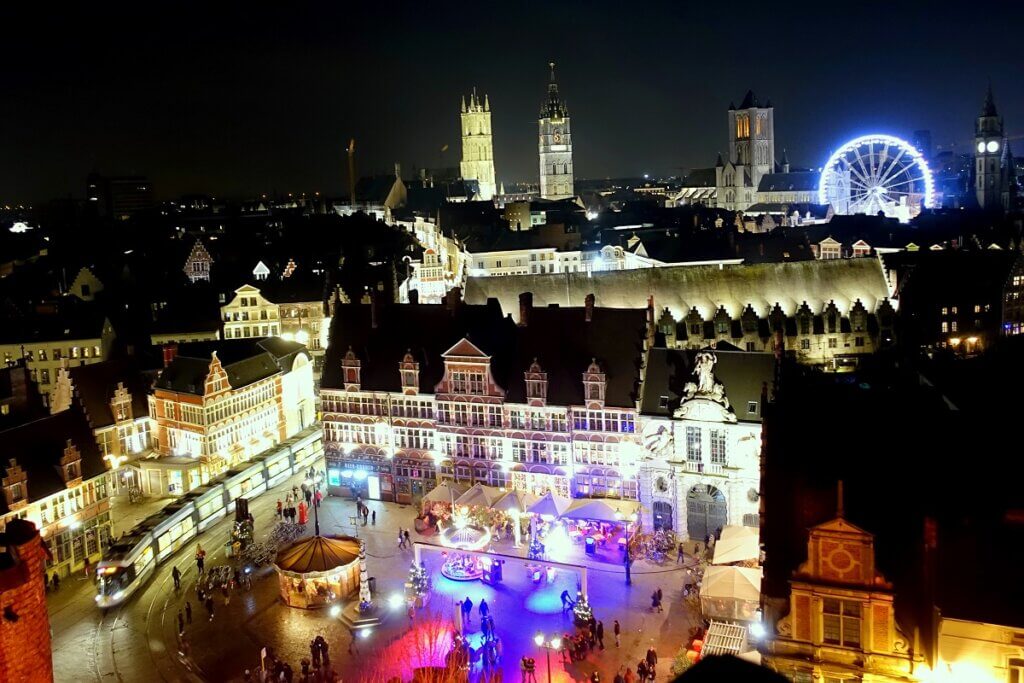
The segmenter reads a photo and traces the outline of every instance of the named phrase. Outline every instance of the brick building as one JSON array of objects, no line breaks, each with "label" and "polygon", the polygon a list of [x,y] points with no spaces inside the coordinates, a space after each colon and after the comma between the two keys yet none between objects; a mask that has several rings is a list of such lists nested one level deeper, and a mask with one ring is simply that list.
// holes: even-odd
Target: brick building
[{"label": "brick building", "polygon": [[50,628],[43,577],[44,563],[48,554],[36,529],[29,521],[17,520],[7,524],[0,536],[0,603],[2,607],[0,618],[0,680],[13,682],[20,681],[53,682],[53,675]]}]

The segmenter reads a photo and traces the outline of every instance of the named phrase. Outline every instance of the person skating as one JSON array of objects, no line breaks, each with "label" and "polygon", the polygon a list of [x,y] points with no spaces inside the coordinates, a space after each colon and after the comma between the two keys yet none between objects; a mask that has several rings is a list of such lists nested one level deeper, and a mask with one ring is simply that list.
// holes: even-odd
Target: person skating
[{"label": "person skating", "polygon": [[181,584],[181,573],[175,565],[172,569],[172,576],[174,584],[175,591],[180,590]]},{"label": "person skating", "polygon": [[190,601],[186,601],[185,606],[185,611],[186,623],[190,625],[192,624],[192,607]]},{"label": "person skating", "polygon": [[574,606],[574,601],[570,597],[568,590],[563,590],[560,596],[562,604],[563,612],[569,609]]},{"label": "person skating", "polygon": [[614,622],[613,629],[616,649],[620,647],[620,639],[621,629],[619,621],[616,619]]}]

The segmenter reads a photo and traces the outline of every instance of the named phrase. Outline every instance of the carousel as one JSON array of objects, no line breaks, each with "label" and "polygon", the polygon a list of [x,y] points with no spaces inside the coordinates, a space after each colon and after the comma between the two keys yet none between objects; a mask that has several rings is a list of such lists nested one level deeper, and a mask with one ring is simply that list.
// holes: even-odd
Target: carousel
[{"label": "carousel", "polygon": [[441,568],[442,575],[455,581],[469,581],[479,579],[484,575],[484,568],[478,556],[458,551],[476,551],[487,547],[491,539],[490,531],[470,523],[467,507],[457,507],[452,517],[452,525],[440,531],[440,540],[443,545],[451,549],[445,556],[445,560]]},{"label": "carousel", "polygon": [[281,598],[288,606],[309,609],[322,607],[351,594],[359,588],[359,541],[348,536],[315,536],[296,542],[278,553],[274,566],[278,574]]}]

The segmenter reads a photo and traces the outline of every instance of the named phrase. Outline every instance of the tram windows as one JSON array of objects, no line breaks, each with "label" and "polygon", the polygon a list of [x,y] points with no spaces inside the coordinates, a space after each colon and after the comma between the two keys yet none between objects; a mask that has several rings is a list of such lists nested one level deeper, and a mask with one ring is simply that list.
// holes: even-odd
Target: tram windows
[{"label": "tram windows", "polygon": [[126,566],[107,566],[101,567],[97,570],[98,594],[113,600],[119,600],[123,593],[136,577],[135,567],[131,565]]},{"label": "tram windows", "polygon": [[165,550],[172,547],[172,551],[177,549],[181,540],[189,538],[194,534],[194,525],[191,516],[186,518],[175,524],[158,538],[159,551],[162,558],[165,554]]}]

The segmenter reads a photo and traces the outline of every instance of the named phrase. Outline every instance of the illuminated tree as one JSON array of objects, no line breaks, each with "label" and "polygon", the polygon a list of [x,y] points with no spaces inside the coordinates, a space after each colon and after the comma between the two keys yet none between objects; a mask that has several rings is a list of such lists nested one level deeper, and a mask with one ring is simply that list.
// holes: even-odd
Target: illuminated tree
[{"label": "illuminated tree", "polygon": [[360,583],[359,612],[367,612],[373,609],[374,606],[370,589],[365,550],[365,541],[361,541],[359,553]]},{"label": "illuminated tree", "polygon": [[426,569],[423,563],[417,564],[413,561],[410,571],[410,584],[416,596],[421,597],[425,595],[429,592],[430,586],[429,577]]}]

